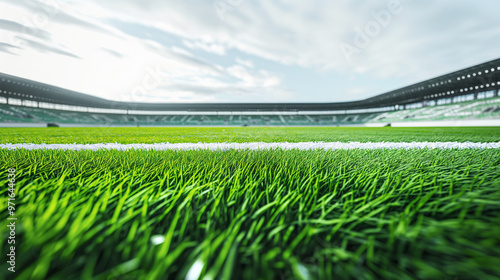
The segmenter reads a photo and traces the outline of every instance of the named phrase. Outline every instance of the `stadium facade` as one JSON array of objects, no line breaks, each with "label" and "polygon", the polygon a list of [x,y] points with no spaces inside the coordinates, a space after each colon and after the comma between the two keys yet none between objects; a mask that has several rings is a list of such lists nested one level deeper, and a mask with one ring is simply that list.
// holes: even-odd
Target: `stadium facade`
[{"label": "stadium facade", "polygon": [[92,126],[109,125],[145,125],[158,126],[181,125],[371,125],[375,126],[393,123],[406,123],[456,121],[466,125],[481,123],[485,125],[500,125],[500,58],[382,94],[363,100],[348,102],[324,103],[140,103],[113,101],[5,74],[0,74],[0,123],[4,126],[38,126],[54,123],[58,125],[88,125]]}]

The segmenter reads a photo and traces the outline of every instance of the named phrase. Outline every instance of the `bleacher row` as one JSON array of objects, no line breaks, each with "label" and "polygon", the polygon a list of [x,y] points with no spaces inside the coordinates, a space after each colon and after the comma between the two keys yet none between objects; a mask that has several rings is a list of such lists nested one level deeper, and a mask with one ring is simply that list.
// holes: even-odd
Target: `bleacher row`
[{"label": "bleacher row", "polygon": [[341,125],[349,125],[374,124],[398,122],[425,121],[458,120],[483,119],[500,119],[500,97],[460,103],[414,109],[394,111],[385,113],[374,113],[339,115],[316,115],[312,114],[304,115],[218,115],[180,115],[134,115],[79,112],[46,109],[2,104],[0,108],[0,123],[51,123],[73,125],[140,126],[226,126],[267,125],[274,126]]},{"label": "bleacher row", "polygon": [[201,115],[195,114],[191,115],[187,114],[179,115],[130,115],[78,112],[44,109],[38,108],[7,105],[0,105],[0,123],[47,123],[70,124],[107,125],[119,125],[145,126],[149,125],[160,126],[186,126],[209,125],[218,126],[231,125],[235,126],[252,125],[332,125],[361,124],[376,116],[376,114],[338,115]]},{"label": "bleacher row", "polygon": [[496,119],[500,119],[500,97],[465,102],[431,107],[425,107],[417,109],[404,110],[384,113],[370,120],[369,123],[382,123],[403,122],[426,121],[460,120],[475,120]]}]

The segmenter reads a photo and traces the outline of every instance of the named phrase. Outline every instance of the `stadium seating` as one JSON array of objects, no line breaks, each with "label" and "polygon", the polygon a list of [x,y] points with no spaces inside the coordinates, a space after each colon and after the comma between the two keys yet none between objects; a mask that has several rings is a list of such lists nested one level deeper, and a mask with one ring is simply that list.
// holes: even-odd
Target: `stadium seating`
[{"label": "stadium seating", "polygon": [[384,124],[396,122],[409,122],[455,120],[477,120],[500,119],[500,98],[497,97],[466,102],[404,110],[400,110],[382,113],[348,114],[298,114],[268,115],[264,114],[242,115],[218,115],[188,114],[166,115],[132,115],[55,110],[4,104],[0,105],[0,123],[54,123],[70,125],[113,126],[238,126],[246,125],[257,126],[304,126],[315,125],[336,126],[378,124]]},{"label": "stadium seating", "polygon": [[429,107],[425,107],[417,109],[405,110],[383,113],[369,121],[369,123],[380,123],[403,122],[428,121],[457,120],[473,120],[496,119],[500,119],[500,98],[492,98],[488,99],[484,99],[466,102]]}]

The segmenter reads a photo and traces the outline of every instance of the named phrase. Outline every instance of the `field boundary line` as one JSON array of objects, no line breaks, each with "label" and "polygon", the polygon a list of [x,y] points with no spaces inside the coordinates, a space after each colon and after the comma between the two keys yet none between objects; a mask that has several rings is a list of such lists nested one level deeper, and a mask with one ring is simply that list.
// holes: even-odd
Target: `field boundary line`
[{"label": "field boundary line", "polygon": [[272,149],[295,150],[314,150],[321,149],[325,150],[370,149],[422,149],[426,148],[433,149],[500,149],[500,142],[479,143],[475,142],[351,142],[347,143],[343,142],[300,142],[296,143],[280,142],[269,143],[261,142],[249,142],[247,143],[166,143],[144,144],[137,143],[133,144],[108,143],[88,144],[0,144],[0,149],[16,150],[16,149],[39,150],[120,150],[124,151],[133,149],[140,150],[248,150],[268,150]]}]

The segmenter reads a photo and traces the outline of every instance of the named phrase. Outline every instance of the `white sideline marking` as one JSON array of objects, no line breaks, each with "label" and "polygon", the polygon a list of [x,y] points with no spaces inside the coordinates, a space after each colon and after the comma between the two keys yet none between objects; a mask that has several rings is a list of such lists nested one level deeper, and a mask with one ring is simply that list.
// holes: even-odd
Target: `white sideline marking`
[{"label": "white sideline marking", "polygon": [[367,143],[355,142],[344,143],[342,142],[305,142],[293,143],[283,142],[275,143],[251,142],[249,143],[167,143],[145,144],[127,144],[113,143],[91,144],[0,144],[0,148],[12,150],[18,149],[37,150],[42,150],[46,149],[51,150],[55,149],[64,150],[119,150],[124,151],[133,149],[144,150],[242,150],[248,149],[253,150],[283,149],[284,150],[296,149],[301,150],[309,150],[322,149],[326,150],[347,149],[419,149],[423,148],[438,149],[496,149],[500,148],[500,142],[485,143],[463,142],[413,142],[409,143],[399,142],[365,142]]}]

